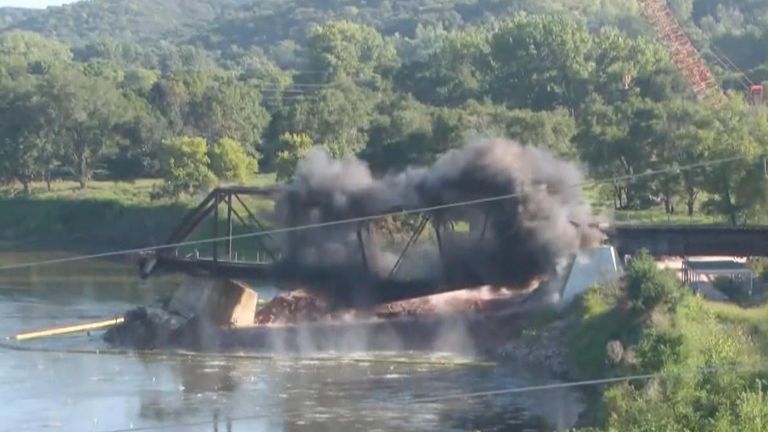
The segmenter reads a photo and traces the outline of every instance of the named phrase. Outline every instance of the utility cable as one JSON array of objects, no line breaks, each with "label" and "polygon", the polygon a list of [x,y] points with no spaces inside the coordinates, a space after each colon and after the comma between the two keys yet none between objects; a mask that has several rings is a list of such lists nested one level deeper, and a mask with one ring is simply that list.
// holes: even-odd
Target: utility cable
[{"label": "utility cable", "polygon": [[510,388],[468,393],[460,393],[438,396],[409,399],[409,403],[429,403],[448,400],[465,399],[530,392],[584,387],[604,385],[632,381],[645,381],[658,378],[668,378],[693,376],[703,373],[742,372],[756,372],[766,370],[766,364],[758,365],[733,364],[720,367],[701,368],[676,371],[629,375],[598,379],[547,384],[543,385]]},{"label": "utility cable", "polygon": [[[523,196],[525,192],[514,193],[424,207],[394,211],[359,217],[260,231],[246,233],[223,237],[186,241],[155,246],[120,250],[86,255],[0,266],[0,271],[15,270],[50,265],[68,263],[135,254],[143,254],[162,249],[167,249],[241,239],[317,229],[364,222],[390,217],[411,215],[455,208],[502,201]],[[584,181],[567,186],[573,188],[631,180],[684,171],[748,159],[748,156],[736,156],[679,166],[673,166],[661,169],[597,180]]]}]

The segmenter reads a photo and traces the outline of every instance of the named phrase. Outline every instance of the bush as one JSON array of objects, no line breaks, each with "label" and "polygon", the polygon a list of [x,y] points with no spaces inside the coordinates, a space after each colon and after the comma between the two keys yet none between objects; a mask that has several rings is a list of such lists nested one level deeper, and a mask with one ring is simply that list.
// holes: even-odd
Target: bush
[{"label": "bush", "polygon": [[250,156],[240,143],[234,140],[226,138],[222,138],[214,144],[210,150],[209,155],[211,170],[215,176],[223,180],[232,181],[243,183],[252,175],[258,171],[258,164],[256,158]]},{"label": "bush", "polygon": [[746,263],[746,267],[753,271],[756,275],[765,275],[768,270],[768,258],[760,257],[753,257],[748,259]]},{"label": "bush", "polygon": [[210,163],[207,143],[205,138],[179,137],[164,141],[160,148],[159,157],[160,167],[166,183],[159,192],[163,195],[177,196],[183,193],[193,193],[211,186],[216,183],[216,177],[209,167]]},{"label": "bush", "polygon": [[289,180],[293,175],[299,160],[308,154],[313,146],[312,138],[308,135],[303,133],[296,134],[292,133],[285,133],[280,138],[280,149],[277,154],[276,164],[277,180]]},{"label": "bush", "polygon": [[655,261],[646,251],[642,252],[630,261],[627,271],[627,293],[633,310],[640,312],[649,312],[658,306],[663,305],[674,310],[685,292],[685,288],[672,271],[659,269]]},{"label": "bush", "polygon": [[658,372],[666,365],[679,363],[682,358],[682,354],[683,336],[676,332],[653,329],[645,333],[636,350],[637,358],[639,367],[646,373]]},{"label": "bush", "polygon": [[640,331],[638,321],[627,314],[625,310],[616,306],[620,300],[620,293],[615,285],[592,287],[583,294],[579,303],[575,305],[573,311],[579,316],[579,323],[568,329],[568,349],[573,363],[580,372],[590,377],[601,377],[606,375],[606,364],[609,364],[606,347],[612,341],[618,341],[628,344],[637,339]]}]

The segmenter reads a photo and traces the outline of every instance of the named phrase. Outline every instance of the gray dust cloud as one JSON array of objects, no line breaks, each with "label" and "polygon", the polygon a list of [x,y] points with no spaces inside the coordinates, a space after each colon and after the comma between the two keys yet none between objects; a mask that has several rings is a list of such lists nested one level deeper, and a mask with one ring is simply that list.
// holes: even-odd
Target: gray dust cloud
[{"label": "gray dust cloud", "polygon": [[[557,158],[547,150],[500,139],[476,140],[444,154],[429,167],[416,167],[376,178],[365,162],[351,156],[336,160],[317,147],[298,166],[294,179],[283,187],[275,209],[278,223],[284,227],[315,224],[496,197],[505,198],[429,211],[428,241],[417,242],[408,253],[394,279],[426,282],[441,286],[443,291],[477,286],[524,287],[553,271],[581,248],[592,246],[600,241],[601,233],[595,226],[593,214],[581,188],[583,177],[577,165]],[[389,278],[401,249],[383,238],[376,226],[377,221],[349,223],[288,233],[282,238],[284,259],[295,272],[314,271],[331,277],[308,288],[344,303],[351,303],[366,296],[377,298],[377,290],[386,290],[386,285],[369,283],[371,278]]]}]

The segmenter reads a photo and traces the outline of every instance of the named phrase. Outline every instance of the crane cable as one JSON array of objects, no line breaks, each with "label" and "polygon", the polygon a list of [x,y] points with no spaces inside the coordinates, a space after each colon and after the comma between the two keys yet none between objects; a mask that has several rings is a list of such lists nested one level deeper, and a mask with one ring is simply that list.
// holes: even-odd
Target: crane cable
[{"label": "crane cable", "polygon": [[714,45],[710,52],[717,62],[727,71],[740,75],[739,84],[749,90],[753,84],[751,80],[744,73],[739,70],[734,68],[733,66],[729,64],[715,52]]},{"label": "crane cable", "polygon": [[730,66],[730,69],[741,75],[749,84],[751,86],[756,84],[751,80],[748,75],[735,64],[725,53],[714,45],[711,45],[712,52],[716,57],[720,56],[725,59]]}]

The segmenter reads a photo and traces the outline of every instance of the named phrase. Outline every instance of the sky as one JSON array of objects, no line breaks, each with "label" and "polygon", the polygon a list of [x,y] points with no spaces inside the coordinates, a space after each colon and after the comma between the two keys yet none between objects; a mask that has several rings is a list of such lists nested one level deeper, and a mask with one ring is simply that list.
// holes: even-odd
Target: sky
[{"label": "sky", "polygon": [[44,8],[48,6],[65,4],[73,2],[75,0],[0,0],[0,7],[8,6],[15,7],[38,8]]}]

